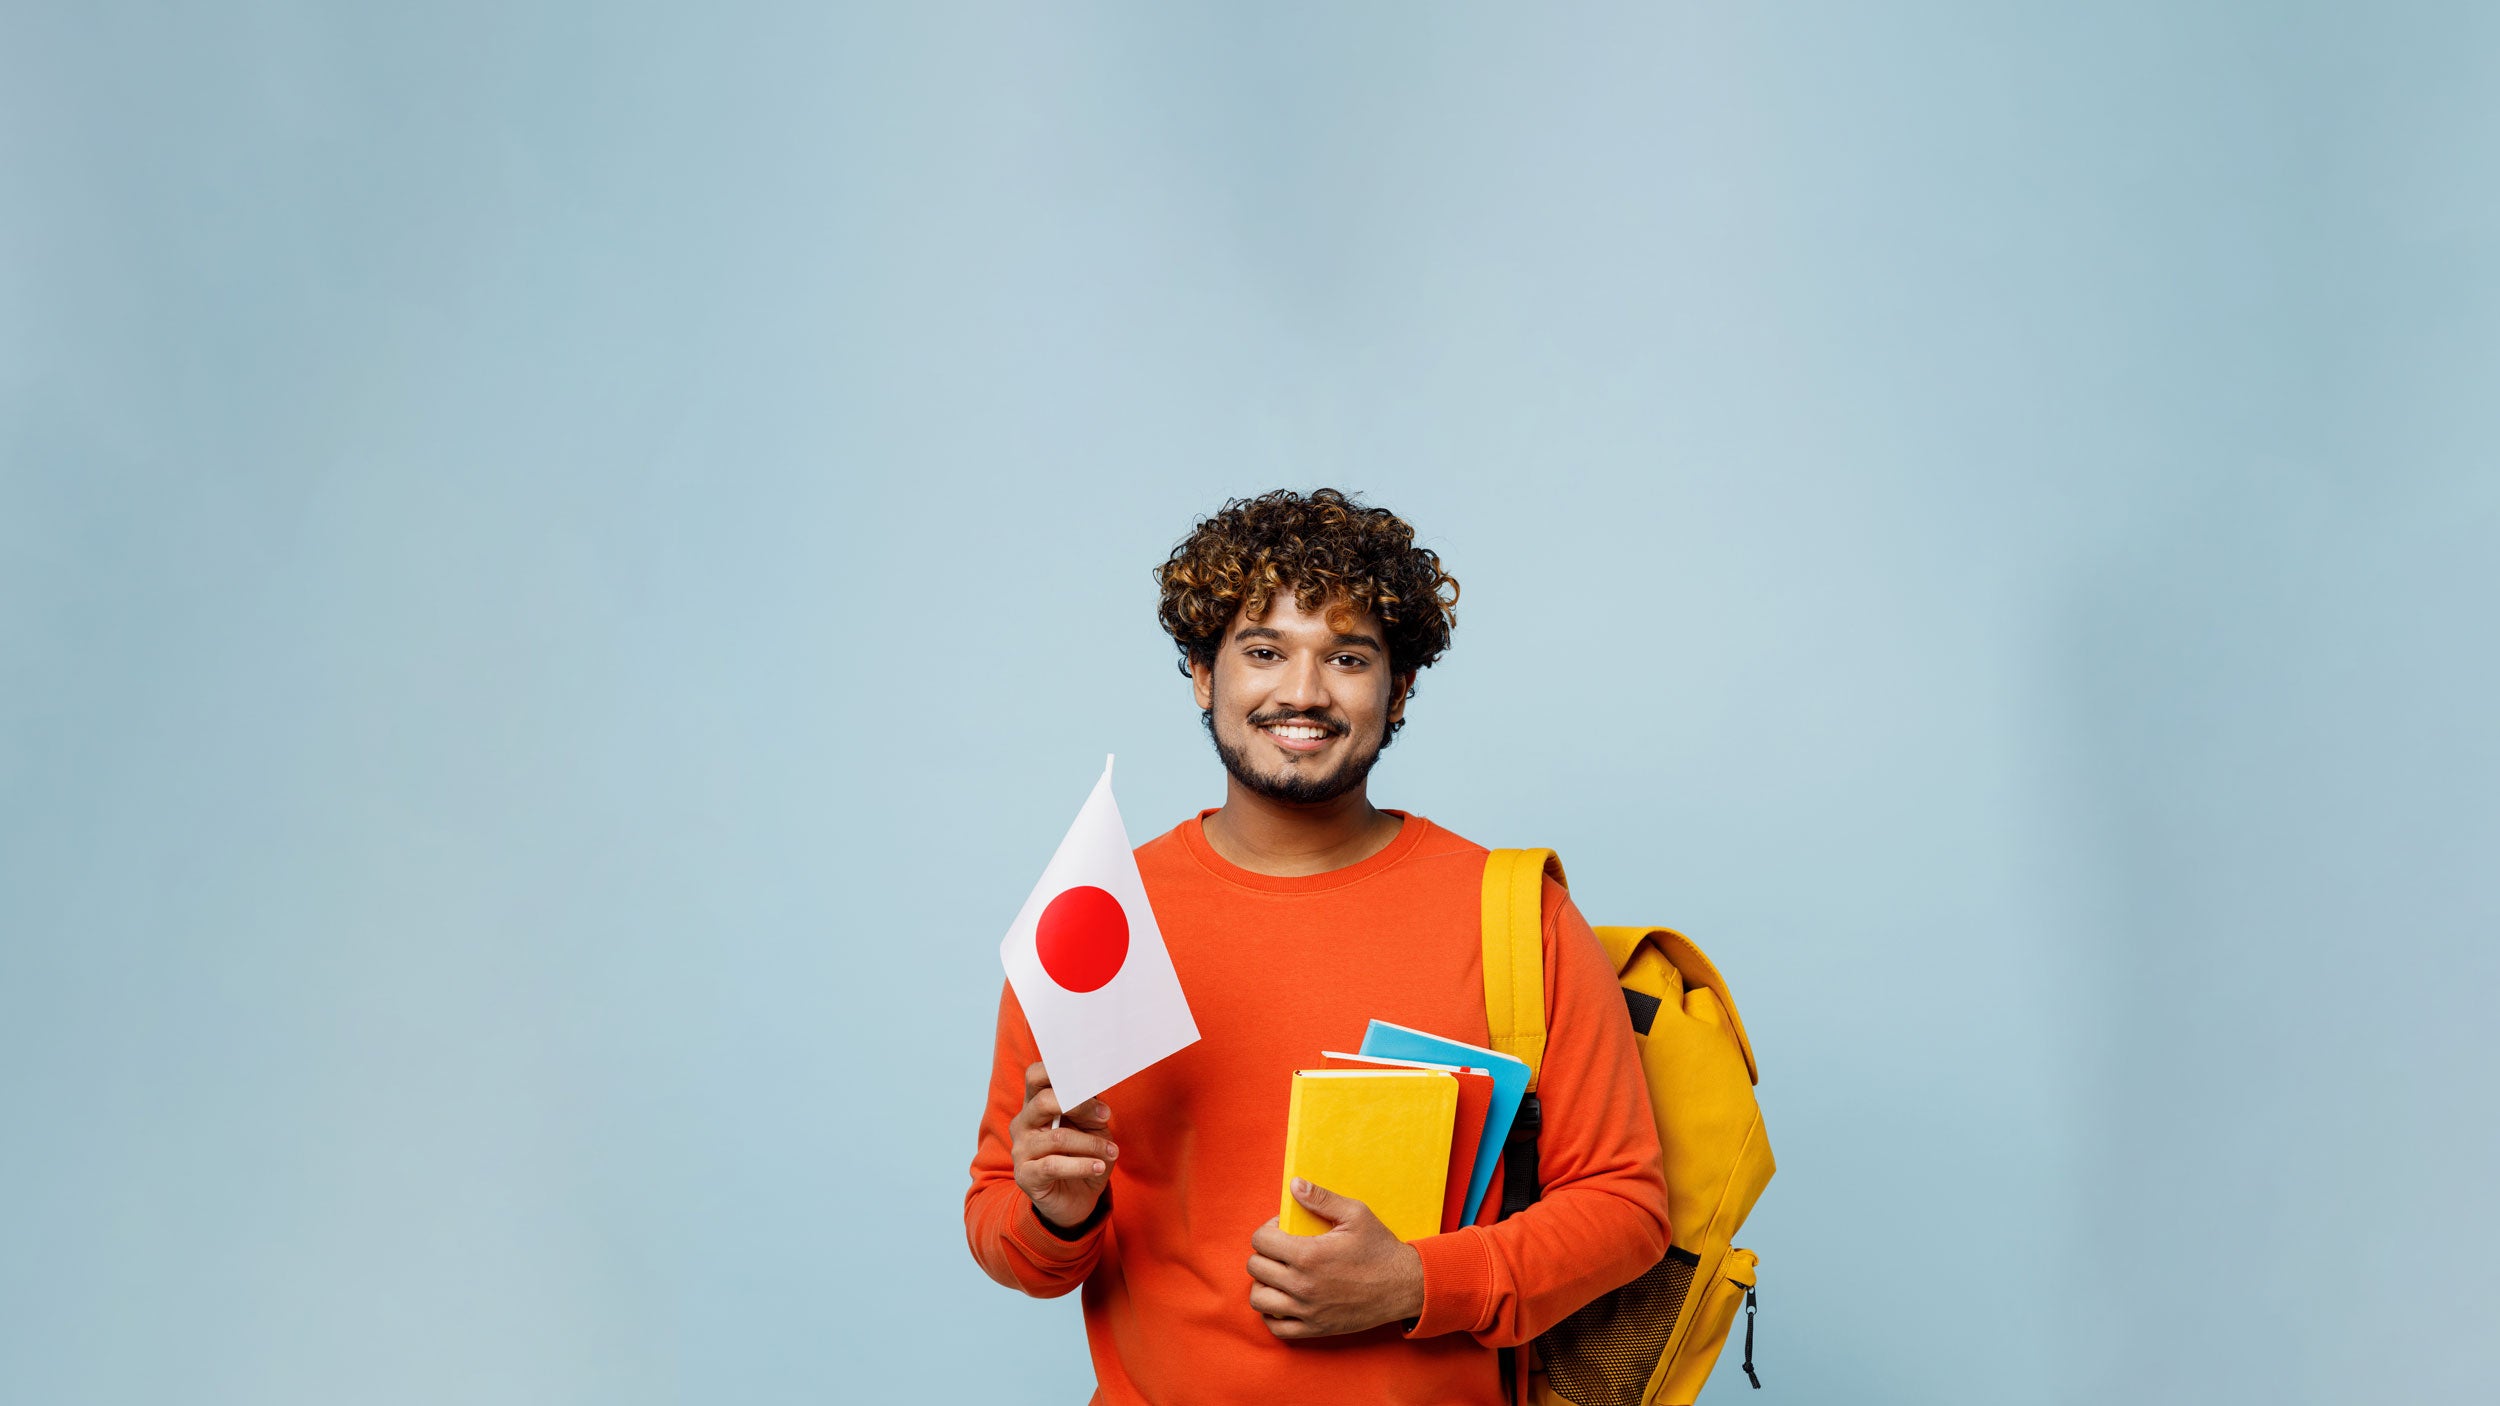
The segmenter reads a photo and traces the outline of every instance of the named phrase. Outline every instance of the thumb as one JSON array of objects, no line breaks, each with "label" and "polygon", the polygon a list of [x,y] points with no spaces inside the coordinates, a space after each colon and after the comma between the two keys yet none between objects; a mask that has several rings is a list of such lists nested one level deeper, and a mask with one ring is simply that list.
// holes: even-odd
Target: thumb
[{"label": "thumb", "polygon": [[1293,1194],[1299,1204],[1333,1225],[1341,1226],[1369,1215],[1368,1208],[1360,1201],[1334,1192],[1301,1178],[1296,1178],[1293,1184]]}]

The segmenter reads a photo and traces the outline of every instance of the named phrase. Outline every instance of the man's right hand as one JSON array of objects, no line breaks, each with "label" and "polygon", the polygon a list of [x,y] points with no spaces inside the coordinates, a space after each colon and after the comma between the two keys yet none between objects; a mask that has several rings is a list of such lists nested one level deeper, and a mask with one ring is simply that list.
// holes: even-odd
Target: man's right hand
[{"label": "man's right hand", "polygon": [[1097,1098],[1070,1110],[1062,1110],[1043,1064],[1037,1061],[1025,1071],[1026,1098],[1022,1109],[1009,1124],[1015,1180],[1043,1218],[1064,1229],[1079,1225],[1092,1213],[1107,1187],[1117,1148],[1110,1138],[1110,1110]]}]

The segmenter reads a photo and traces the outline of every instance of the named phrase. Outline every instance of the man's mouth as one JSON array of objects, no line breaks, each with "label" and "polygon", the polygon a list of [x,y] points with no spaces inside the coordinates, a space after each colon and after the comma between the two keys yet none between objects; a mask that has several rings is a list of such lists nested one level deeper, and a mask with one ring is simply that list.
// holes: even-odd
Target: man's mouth
[{"label": "man's mouth", "polygon": [[1334,730],[1318,723],[1294,720],[1259,725],[1261,732],[1288,751],[1303,753],[1317,752],[1336,735]]}]

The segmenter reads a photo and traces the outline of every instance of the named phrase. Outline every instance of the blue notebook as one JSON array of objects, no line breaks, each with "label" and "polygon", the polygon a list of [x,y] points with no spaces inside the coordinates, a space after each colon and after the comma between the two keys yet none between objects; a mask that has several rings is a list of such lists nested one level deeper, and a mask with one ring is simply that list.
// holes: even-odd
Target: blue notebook
[{"label": "blue notebook", "polygon": [[1530,1067],[1516,1057],[1375,1019],[1370,1021],[1359,1050],[1363,1055],[1483,1068],[1490,1072],[1495,1087],[1459,1224],[1474,1224],[1530,1078]]}]

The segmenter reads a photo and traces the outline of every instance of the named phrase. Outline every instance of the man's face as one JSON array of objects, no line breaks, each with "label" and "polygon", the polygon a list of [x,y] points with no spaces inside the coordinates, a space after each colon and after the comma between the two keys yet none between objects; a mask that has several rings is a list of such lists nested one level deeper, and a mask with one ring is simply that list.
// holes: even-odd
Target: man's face
[{"label": "man's face", "polygon": [[1286,592],[1257,619],[1236,614],[1210,664],[1193,665],[1193,688],[1227,770],[1248,789],[1274,800],[1304,804],[1330,801],[1361,786],[1387,740],[1389,726],[1402,715],[1408,680],[1391,675],[1382,624],[1368,612],[1330,623],[1328,606],[1308,613]]}]

